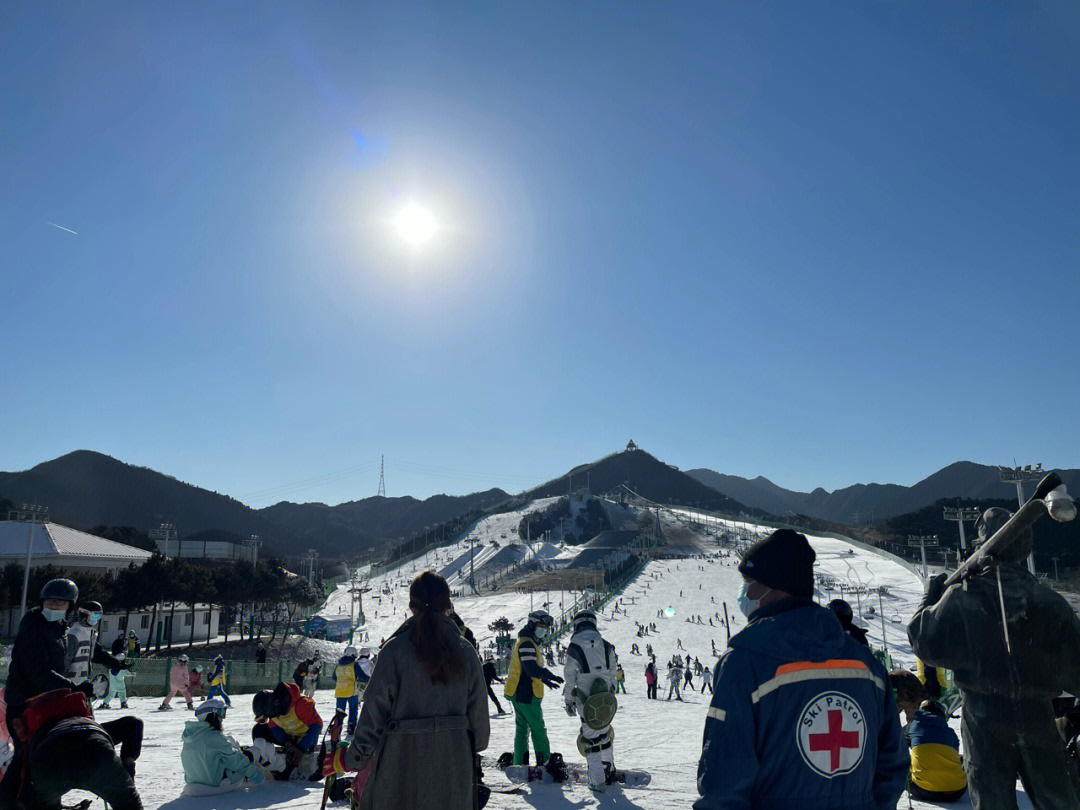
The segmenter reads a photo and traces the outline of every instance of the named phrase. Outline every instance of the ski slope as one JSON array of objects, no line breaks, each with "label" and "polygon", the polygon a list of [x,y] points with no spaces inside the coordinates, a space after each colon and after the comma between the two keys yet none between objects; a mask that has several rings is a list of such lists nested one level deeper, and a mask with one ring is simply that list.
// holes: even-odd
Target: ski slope
[{"label": "ski slope", "polygon": [[[627,695],[620,695],[620,707],[615,720],[615,758],[620,767],[648,769],[653,783],[644,789],[614,789],[597,797],[584,786],[527,785],[520,796],[494,793],[488,806],[497,810],[579,810],[583,808],[617,808],[649,810],[685,810],[697,799],[696,770],[709,694],[700,694],[701,677],[693,677],[695,691],[684,693],[684,702],[648,701],[645,697],[646,644],[651,642],[661,671],[660,697],[667,695],[664,664],[675,653],[699,658],[702,664],[714,668],[713,642],[721,653],[727,640],[719,619],[726,604],[733,634],[746,624],[734,605],[741,581],[734,553],[722,551],[718,557],[650,562],[617,600],[605,607],[600,629],[616,646],[626,674]],[[178,798],[182,785],[179,761],[181,723],[190,716],[184,709],[162,714],[155,711],[159,698],[132,699],[132,712],[146,720],[147,738],[138,773],[138,785],[147,809],[214,810],[225,808],[313,808],[322,799],[319,786],[271,783],[245,792],[205,798]],[[886,586],[884,640],[899,665],[913,665],[904,625],[892,622],[894,613],[907,621],[922,595],[920,578],[899,563],[836,539],[809,537],[817,555],[816,569],[835,585],[857,592],[864,608],[858,623],[867,628],[875,647],[883,640],[880,611],[869,615],[865,591]],[[462,541],[372,580],[364,603],[373,646],[395,629],[406,615],[408,582],[417,571],[451,562],[467,551],[469,544]],[[486,596],[457,596],[455,606],[485,647],[492,635],[486,625],[502,614],[518,624],[541,599],[541,594],[498,593]],[[561,695],[548,692],[543,707],[553,751],[561,751],[569,762],[583,762],[576,749],[577,722],[564,713]],[[514,723],[511,715],[496,716],[492,709],[490,746],[484,753],[485,780],[496,789],[511,785],[493,766],[494,758],[513,747]],[[226,721],[226,731],[246,743],[253,720],[249,696],[238,696]],[[349,612],[347,587],[331,595],[326,611]],[[482,523],[473,530],[478,537],[501,540],[501,522]],[[326,720],[333,712],[332,691],[317,693],[318,708]],[[543,597],[553,612],[573,595],[556,593]],[[657,631],[644,638],[636,637],[637,623],[656,623]],[[936,806],[915,801],[911,806],[922,810]],[[1021,809],[1032,806],[1021,793],[1018,799]],[[831,593],[820,591],[817,600],[825,602]],[[638,643],[642,655],[631,654],[632,644]],[[967,798],[951,807],[971,807]],[[908,808],[908,799],[902,796],[899,807]],[[700,615],[704,623],[686,621]]]}]

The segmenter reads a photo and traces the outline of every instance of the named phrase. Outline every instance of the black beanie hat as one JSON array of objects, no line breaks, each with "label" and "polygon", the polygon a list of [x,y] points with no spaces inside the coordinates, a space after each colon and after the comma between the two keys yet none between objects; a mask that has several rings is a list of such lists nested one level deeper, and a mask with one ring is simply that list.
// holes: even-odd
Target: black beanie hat
[{"label": "black beanie hat", "polygon": [[768,587],[789,593],[793,596],[809,599],[813,599],[813,564],[816,556],[805,535],[790,529],[778,529],[768,536],[754,543],[744,555],[738,567],[739,573]]}]

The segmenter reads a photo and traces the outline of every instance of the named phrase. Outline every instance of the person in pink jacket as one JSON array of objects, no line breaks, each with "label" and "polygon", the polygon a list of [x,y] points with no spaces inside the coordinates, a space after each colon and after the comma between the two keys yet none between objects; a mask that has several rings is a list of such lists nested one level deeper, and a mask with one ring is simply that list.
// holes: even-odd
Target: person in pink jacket
[{"label": "person in pink jacket", "polygon": [[194,709],[190,686],[190,673],[188,667],[188,658],[187,654],[182,654],[172,666],[170,672],[170,682],[169,691],[158,710],[171,710],[170,702],[173,696],[180,694],[185,698],[188,710]]}]

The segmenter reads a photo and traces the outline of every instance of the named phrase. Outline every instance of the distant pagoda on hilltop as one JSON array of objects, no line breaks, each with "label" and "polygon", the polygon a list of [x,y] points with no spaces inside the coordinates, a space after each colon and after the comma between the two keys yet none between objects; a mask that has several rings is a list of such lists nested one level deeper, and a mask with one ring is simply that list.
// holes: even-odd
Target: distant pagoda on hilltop
[{"label": "distant pagoda on hilltop", "polygon": [[634,451],[638,449],[637,445],[635,444],[633,440],[630,440],[627,445],[626,450],[629,451]]}]

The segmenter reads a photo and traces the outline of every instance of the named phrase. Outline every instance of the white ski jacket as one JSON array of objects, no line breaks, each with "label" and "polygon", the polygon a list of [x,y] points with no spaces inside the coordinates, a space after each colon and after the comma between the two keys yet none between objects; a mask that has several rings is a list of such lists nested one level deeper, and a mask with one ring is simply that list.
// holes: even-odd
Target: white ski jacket
[{"label": "white ski jacket", "polygon": [[66,631],[65,676],[77,684],[88,680],[93,656],[98,634],[97,628],[88,626],[79,620]]},{"label": "white ski jacket", "polygon": [[613,691],[618,663],[613,645],[604,640],[595,628],[588,627],[574,633],[567,649],[564,673],[564,701],[579,708],[582,702],[574,697],[574,689],[578,689],[587,696],[597,679],[602,679]]}]

